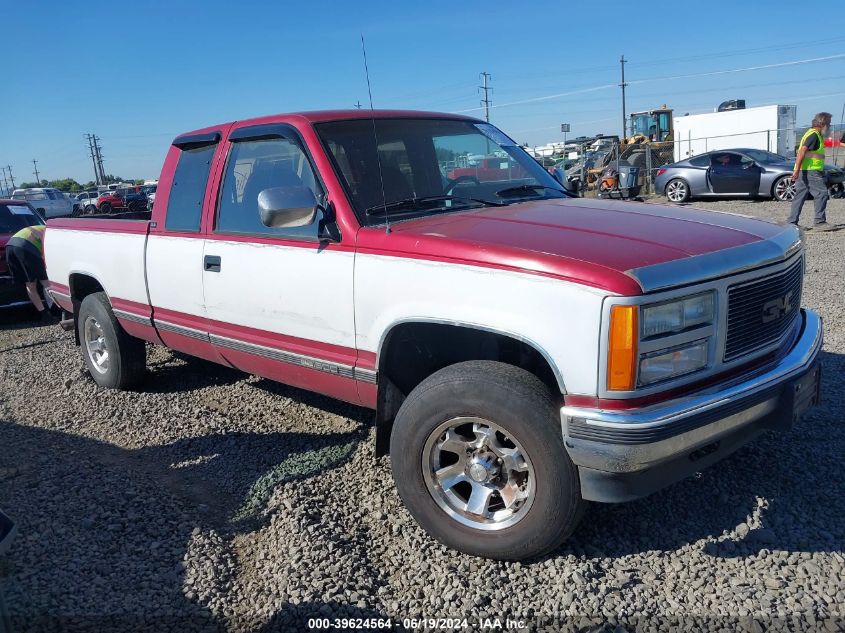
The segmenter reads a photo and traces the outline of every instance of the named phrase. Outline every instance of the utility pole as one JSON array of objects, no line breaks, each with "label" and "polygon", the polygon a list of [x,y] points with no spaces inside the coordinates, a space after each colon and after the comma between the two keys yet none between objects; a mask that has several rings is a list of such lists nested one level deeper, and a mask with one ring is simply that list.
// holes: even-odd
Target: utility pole
[{"label": "utility pole", "polygon": [[103,159],[100,148],[98,142],[101,139],[97,136],[93,135],[94,150],[96,154],[100,177],[102,184],[106,184],[106,177],[103,165]]},{"label": "utility pole", "polygon": [[36,183],[40,186],[41,181],[40,178],[37,168],[37,162],[39,162],[35,159],[32,159],[32,160],[34,167],[34,174],[36,177]]},{"label": "utility pole", "polygon": [[7,169],[9,174],[9,179],[11,183],[12,189],[16,188],[12,172],[12,169],[10,165],[7,165]]},{"label": "utility pole", "polygon": [[621,81],[620,85],[622,93],[622,122],[623,120],[622,135],[623,139],[627,138],[627,126],[626,103],[625,89],[628,84],[625,81],[625,65],[626,61],[623,54],[620,59],[621,71]]},{"label": "utility pole", "polygon": [[357,109],[361,109],[362,107],[362,103],[361,105],[360,100],[358,100],[354,105],[354,107]]},{"label": "utility pole", "polygon": [[485,109],[485,119],[489,124],[490,118],[489,113],[489,109],[492,102],[489,98],[489,93],[492,89],[487,82],[492,79],[491,75],[485,71],[479,74],[483,81],[483,85],[478,87],[484,91],[484,98],[481,102]]},{"label": "utility pole", "polygon": [[8,182],[6,178],[6,174],[5,167],[3,167],[2,170],[3,180],[4,184],[4,188],[6,195],[8,195],[12,192],[10,192]]},{"label": "utility pole", "polygon": [[91,157],[95,175],[95,183],[98,185],[102,184],[100,178],[98,167],[92,141],[92,134],[85,134],[89,147],[89,156]]}]

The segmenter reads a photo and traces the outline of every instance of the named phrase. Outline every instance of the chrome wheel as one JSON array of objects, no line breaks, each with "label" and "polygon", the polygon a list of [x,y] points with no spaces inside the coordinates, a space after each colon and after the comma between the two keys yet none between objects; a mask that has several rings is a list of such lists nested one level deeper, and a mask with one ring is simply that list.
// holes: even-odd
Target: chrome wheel
[{"label": "chrome wheel", "polygon": [[105,374],[109,368],[110,354],[105,339],[104,332],[101,325],[93,316],[89,316],[85,321],[84,326],[84,341],[87,353],[90,361],[95,370],[101,374]]},{"label": "chrome wheel", "polygon": [[438,426],[429,437],[423,450],[422,465],[426,486],[438,506],[458,522],[470,527],[483,530],[500,530],[516,524],[526,515],[534,500],[536,484],[534,470],[529,457],[517,440],[495,423],[479,418],[462,417],[452,419]]},{"label": "chrome wheel", "polygon": [[796,191],[796,187],[795,183],[791,181],[791,179],[787,177],[783,177],[776,182],[774,192],[775,198],[780,201],[790,201],[794,198]]},{"label": "chrome wheel", "polygon": [[683,202],[688,196],[687,184],[679,180],[674,180],[668,184],[666,191],[667,198],[673,202]]}]

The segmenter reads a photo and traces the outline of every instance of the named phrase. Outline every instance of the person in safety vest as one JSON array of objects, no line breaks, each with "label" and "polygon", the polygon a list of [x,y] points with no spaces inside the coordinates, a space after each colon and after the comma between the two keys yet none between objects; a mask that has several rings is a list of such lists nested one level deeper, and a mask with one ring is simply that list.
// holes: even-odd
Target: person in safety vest
[{"label": "person in safety vest", "polygon": [[[47,288],[47,275],[43,257],[45,225],[37,225],[24,228],[13,235],[9,240],[5,248],[7,264],[10,273],[16,283],[24,284],[29,298],[43,320],[52,321],[52,315],[45,307],[38,290],[39,282],[43,288]],[[49,296],[45,294],[47,303],[52,303]]]},{"label": "person in safety vest", "polygon": [[813,230],[826,231],[832,230],[836,227],[826,222],[826,208],[829,195],[824,178],[824,164],[825,158],[824,137],[828,132],[832,117],[830,113],[822,112],[815,115],[811,126],[803,136],[799,145],[794,170],[790,180],[796,183],[796,190],[791,206],[791,210],[788,221],[798,226],[798,220],[804,203],[809,195],[813,195],[815,215]]}]

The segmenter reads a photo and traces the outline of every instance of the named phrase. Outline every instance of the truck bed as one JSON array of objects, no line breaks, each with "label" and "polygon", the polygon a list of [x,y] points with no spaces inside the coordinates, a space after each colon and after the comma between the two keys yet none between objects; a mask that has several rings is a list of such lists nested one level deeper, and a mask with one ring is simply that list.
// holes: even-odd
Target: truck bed
[{"label": "truck bed", "polygon": [[127,219],[127,214],[114,214],[104,217],[58,219],[48,221],[45,239],[45,256],[51,288],[60,293],[68,294],[75,274],[83,274],[94,278],[107,293],[114,304],[122,300],[149,306],[144,266],[146,242],[150,226],[149,213],[131,215],[145,215],[146,218]]}]

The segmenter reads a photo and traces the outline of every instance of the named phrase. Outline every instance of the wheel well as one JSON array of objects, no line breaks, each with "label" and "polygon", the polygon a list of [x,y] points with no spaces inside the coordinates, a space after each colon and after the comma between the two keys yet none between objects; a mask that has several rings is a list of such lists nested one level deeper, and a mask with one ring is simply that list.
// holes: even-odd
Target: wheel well
[{"label": "wheel well", "polygon": [[547,358],[532,344],[508,335],[466,326],[432,323],[414,322],[397,325],[385,337],[380,350],[378,365],[379,382],[376,421],[376,455],[386,454],[394,417],[407,395],[428,376],[445,367],[460,362],[472,360],[489,360],[501,362],[521,368],[536,376],[554,393],[562,393],[563,386]]},{"label": "wheel well", "polygon": [[75,273],[70,276],[69,285],[71,297],[75,304],[80,303],[87,296],[96,292],[101,292],[104,290],[100,283],[92,276],[81,273]]},{"label": "wheel well", "polygon": [[74,329],[76,345],[80,344],[77,320],[79,312],[79,307],[86,296],[98,292],[103,292],[104,290],[100,283],[92,276],[82,273],[75,273],[70,275],[69,286],[73,307]]}]

